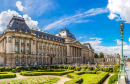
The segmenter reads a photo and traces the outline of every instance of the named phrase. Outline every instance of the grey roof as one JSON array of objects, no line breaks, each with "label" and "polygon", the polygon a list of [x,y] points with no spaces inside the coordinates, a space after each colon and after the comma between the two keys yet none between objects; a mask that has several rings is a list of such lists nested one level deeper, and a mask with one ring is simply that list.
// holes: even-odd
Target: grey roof
[{"label": "grey roof", "polygon": [[74,35],[70,33],[68,29],[64,28],[65,29],[61,29],[59,33],[56,34],[56,36],[63,37],[69,37],[76,40],[76,39]]},{"label": "grey roof", "polygon": [[83,45],[83,48],[88,49],[88,47]]},{"label": "grey roof", "polygon": [[64,43],[64,39],[50,34],[43,32],[35,30],[31,30],[33,31],[37,34],[35,35],[46,37],[57,40],[63,41]]},{"label": "grey roof", "polygon": [[12,30],[13,29],[25,31],[32,32],[31,30],[25,22],[24,18],[19,17],[15,16],[12,16],[14,17],[10,20],[9,24]]},{"label": "grey roof", "polygon": [[51,38],[56,40],[63,41],[64,43],[64,39],[60,37],[55,36],[47,33],[35,30],[30,29],[26,23],[24,19],[24,18],[19,17],[15,16],[12,16],[14,17],[10,20],[9,24],[11,29],[15,29],[17,31],[22,30],[20,31],[26,32],[24,31],[33,32],[38,36],[41,36]]},{"label": "grey roof", "polygon": [[85,43],[84,42],[83,47],[88,49],[92,49],[91,45],[89,44],[91,43]]}]

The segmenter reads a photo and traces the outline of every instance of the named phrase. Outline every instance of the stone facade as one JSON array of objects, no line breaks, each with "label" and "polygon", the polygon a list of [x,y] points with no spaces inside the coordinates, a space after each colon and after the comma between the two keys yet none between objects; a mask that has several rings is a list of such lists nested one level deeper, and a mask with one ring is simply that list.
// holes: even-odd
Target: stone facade
[{"label": "stone facade", "polygon": [[25,22],[24,18],[14,16],[10,21],[8,25],[7,24],[7,28],[0,36],[0,65],[3,66],[25,66],[28,64],[29,66],[46,65],[51,65],[62,64],[63,62],[66,64],[83,64],[89,62],[93,62],[94,60],[94,51],[89,43],[86,43],[82,45],[79,41],[77,41],[74,35],[69,32],[69,30],[65,29],[63,29],[58,33],[55,35],[50,34],[43,31],[34,30],[33,27],[31,30]]}]

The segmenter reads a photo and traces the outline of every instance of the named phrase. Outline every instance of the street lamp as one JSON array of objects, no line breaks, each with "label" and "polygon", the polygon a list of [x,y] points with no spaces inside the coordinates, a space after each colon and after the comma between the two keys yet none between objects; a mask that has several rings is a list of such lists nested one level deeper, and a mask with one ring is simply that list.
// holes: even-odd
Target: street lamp
[{"label": "street lamp", "polygon": [[120,59],[121,57],[120,64],[120,71],[118,75],[118,84],[120,84],[121,78],[122,76],[125,77],[126,82],[127,80],[127,75],[125,70],[125,66],[123,52],[123,35],[124,25],[122,21],[120,25],[121,31],[120,29],[121,37],[121,54]]}]

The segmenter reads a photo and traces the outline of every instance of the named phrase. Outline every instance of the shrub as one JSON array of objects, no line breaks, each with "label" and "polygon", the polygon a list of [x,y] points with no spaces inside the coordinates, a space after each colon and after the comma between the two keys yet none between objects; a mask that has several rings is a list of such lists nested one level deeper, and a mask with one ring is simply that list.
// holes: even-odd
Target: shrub
[{"label": "shrub", "polygon": [[102,83],[109,75],[109,73],[107,72],[102,72],[102,73],[98,75],[94,78],[87,82],[86,84],[102,84]]},{"label": "shrub", "polygon": [[66,75],[64,74],[75,72],[72,70],[66,70],[68,71],[58,72],[46,72],[42,71],[44,72],[40,71],[34,71],[36,72],[32,71],[28,71],[20,72],[21,75],[26,76],[32,76],[45,75],[59,75],[57,76]]},{"label": "shrub", "polygon": [[54,65],[54,69],[58,69],[58,66],[56,65]]},{"label": "shrub", "polygon": [[58,68],[63,69],[63,66],[61,65],[58,66],[60,67]]},{"label": "shrub", "polygon": [[76,71],[80,71],[80,67],[76,67]]},{"label": "shrub", "polygon": [[20,67],[16,67],[17,72],[20,72]]},{"label": "shrub", "polygon": [[70,66],[67,68],[70,70],[73,68]]},{"label": "shrub", "polygon": [[103,67],[102,68],[101,66],[100,71],[103,71]]},{"label": "shrub", "polygon": [[16,73],[15,69],[12,69],[12,72],[15,73]]},{"label": "shrub", "polygon": [[94,71],[98,71],[97,67],[96,69],[95,67]]},{"label": "shrub", "polygon": [[86,69],[89,67],[85,66],[86,67],[82,67]]},{"label": "shrub", "polygon": [[4,68],[2,67],[0,67],[0,71],[3,72],[4,70]]},{"label": "shrub", "polygon": [[105,72],[109,72],[110,68],[109,67],[105,67]]},{"label": "shrub", "polygon": [[0,79],[7,78],[12,78],[16,77],[16,74],[15,73],[7,72],[0,72]]},{"label": "shrub", "polygon": [[116,75],[111,76],[108,81],[108,84],[112,84],[116,81],[118,81],[118,74],[114,74]]},{"label": "shrub", "polygon": [[68,66],[64,66],[64,69],[68,69]]},{"label": "shrub", "polygon": [[66,75],[68,76],[66,77],[73,78],[72,80],[68,81],[67,81],[63,84],[81,84],[83,80],[80,76],[75,74],[76,73],[71,73]]},{"label": "shrub", "polygon": [[7,67],[6,66],[5,71],[9,71],[9,68]]},{"label": "shrub", "polygon": [[93,70],[93,67],[90,67],[87,69],[92,70]]},{"label": "shrub", "polygon": [[119,67],[120,69],[120,65],[116,65],[114,66],[113,67],[113,71],[114,73],[118,73],[118,71],[117,71]]}]

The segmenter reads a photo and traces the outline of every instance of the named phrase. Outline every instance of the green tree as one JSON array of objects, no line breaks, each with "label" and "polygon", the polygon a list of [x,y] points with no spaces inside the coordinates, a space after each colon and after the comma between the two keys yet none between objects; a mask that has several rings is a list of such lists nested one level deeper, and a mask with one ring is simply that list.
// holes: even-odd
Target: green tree
[{"label": "green tree", "polygon": [[100,52],[99,54],[99,58],[104,58],[104,53]]},{"label": "green tree", "polygon": [[94,53],[94,58],[98,58],[98,54],[96,53]]}]

